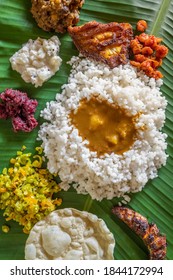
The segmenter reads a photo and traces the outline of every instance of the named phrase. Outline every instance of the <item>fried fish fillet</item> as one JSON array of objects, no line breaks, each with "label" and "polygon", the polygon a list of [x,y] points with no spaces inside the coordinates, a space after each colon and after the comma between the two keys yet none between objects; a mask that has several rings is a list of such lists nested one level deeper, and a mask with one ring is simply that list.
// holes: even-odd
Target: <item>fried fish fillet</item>
[{"label": "fried fish fillet", "polygon": [[131,209],[124,207],[115,207],[111,210],[115,215],[125,223],[143,240],[149,251],[150,259],[153,260],[161,260],[165,259],[166,255],[167,244],[166,241],[166,236],[160,234],[160,232],[156,224],[152,223],[148,223],[148,220],[143,216]]},{"label": "fried fish fillet", "polygon": [[132,26],[128,23],[121,23],[113,22],[106,24],[99,23],[95,21],[91,21],[81,26],[69,27],[68,30],[69,33],[72,38],[75,45],[81,54],[85,56],[107,64],[112,68],[113,68],[121,64],[125,64],[128,62],[129,56],[130,41],[133,39],[133,33]]}]

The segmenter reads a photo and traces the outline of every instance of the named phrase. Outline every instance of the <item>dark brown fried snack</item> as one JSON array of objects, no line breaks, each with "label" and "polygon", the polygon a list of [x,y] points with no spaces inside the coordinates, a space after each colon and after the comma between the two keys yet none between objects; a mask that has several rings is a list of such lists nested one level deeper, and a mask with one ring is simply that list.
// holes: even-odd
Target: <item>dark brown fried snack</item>
[{"label": "dark brown fried snack", "polygon": [[143,216],[133,210],[126,207],[121,207],[117,206],[119,207],[114,207],[112,210],[113,214],[114,214],[125,223],[143,240],[149,251],[149,255],[151,260],[161,260],[165,259],[166,255],[167,245],[166,240],[166,236],[160,234],[160,232],[156,224],[152,223],[148,223],[148,220]]},{"label": "dark brown fried snack", "polygon": [[84,0],[31,0],[32,3],[31,12],[37,23],[39,27],[46,31],[54,31],[62,33],[66,32],[68,26],[75,25],[79,20],[79,11],[81,8],[84,2]]},{"label": "dark brown fried snack", "polygon": [[113,68],[121,64],[127,64],[129,57],[129,52],[130,42],[133,38],[133,33],[132,26],[128,23],[121,23],[113,22],[106,24],[99,23],[95,21],[91,21],[81,26],[69,27],[68,31],[73,40],[73,41],[80,53],[86,57],[92,58],[98,61],[103,61],[101,62],[108,64],[112,68]]}]

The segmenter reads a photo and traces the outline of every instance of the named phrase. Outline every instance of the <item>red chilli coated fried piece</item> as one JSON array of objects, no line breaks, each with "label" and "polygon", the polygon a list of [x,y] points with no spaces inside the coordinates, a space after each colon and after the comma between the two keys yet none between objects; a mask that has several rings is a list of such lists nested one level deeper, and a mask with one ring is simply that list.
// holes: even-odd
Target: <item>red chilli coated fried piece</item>
[{"label": "red chilli coated fried piece", "polygon": [[[131,50],[134,57],[133,58],[130,62],[132,66],[136,67],[140,70],[143,70],[147,76],[157,79],[159,79],[163,77],[162,73],[156,69],[162,64],[162,60],[168,53],[168,48],[165,46],[160,44],[162,40],[162,39],[155,36],[144,33],[145,29],[142,29],[143,20],[142,20],[137,23],[137,30],[143,32],[140,34],[135,36],[135,37],[130,43]],[[140,26],[141,28],[138,27]]]},{"label": "red chilli coated fried piece", "polygon": [[147,28],[148,26],[146,21],[144,20],[139,20],[137,23],[137,27],[136,25],[137,31],[144,32]]},{"label": "red chilli coated fried piece", "polygon": [[167,246],[166,241],[166,236],[160,234],[160,232],[156,224],[152,223],[148,223],[148,221],[145,217],[138,213],[133,210],[126,207],[114,207],[112,210],[113,214],[114,214],[125,223],[143,240],[149,251],[149,255],[151,260],[161,260],[165,259],[166,255]]},{"label": "red chilli coated fried piece", "polygon": [[68,30],[69,33],[72,38],[75,45],[81,54],[85,56],[93,59],[97,61],[101,61],[106,64],[108,64],[111,69],[121,64],[125,64],[128,62],[129,56],[130,41],[133,39],[133,33],[132,26],[128,23],[121,23],[113,22],[106,24],[99,23],[95,21],[91,21],[81,26],[69,27]]}]

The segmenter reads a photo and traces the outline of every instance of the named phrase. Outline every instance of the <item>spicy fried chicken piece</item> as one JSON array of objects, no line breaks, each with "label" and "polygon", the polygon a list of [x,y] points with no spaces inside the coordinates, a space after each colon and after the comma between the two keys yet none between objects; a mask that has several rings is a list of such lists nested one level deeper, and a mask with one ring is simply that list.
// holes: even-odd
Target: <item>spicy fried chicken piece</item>
[{"label": "spicy fried chicken piece", "polygon": [[137,31],[143,32],[147,29],[148,25],[146,21],[144,20],[139,20],[137,23],[137,27],[136,25]]},{"label": "spicy fried chicken piece", "polygon": [[130,43],[130,47],[133,55],[133,59],[130,62],[132,66],[136,67],[140,70],[143,70],[146,75],[152,78],[158,79],[163,78],[163,76],[161,72],[156,69],[162,64],[162,59],[165,58],[168,53],[168,48],[165,46],[160,44],[162,41],[162,39],[153,35],[150,35],[143,32],[144,31],[146,26],[145,21],[142,20],[137,23],[137,30],[142,32],[141,34],[135,36],[135,37]]},{"label": "spicy fried chicken piece", "polygon": [[133,38],[133,33],[132,26],[128,23],[121,23],[113,22],[106,24],[99,23],[95,21],[91,21],[81,26],[71,27],[68,28],[68,31],[73,40],[73,41],[80,53],[86,57],[92,58],[98,61],[102,61],[103,63],[107,64],[112,68],[113,68],[121,64],[127,64],[129,57],[129,52],[130,42]]},{"label": "spicy fried chicken piece", "polygon": [[46,31],[54,31],[62,33],[66,31],[68,26],[75,25],[79,20],[79,11],[82,6],[84,2],[84,0],[31,0],[32,3],[31,12],[37,23],[39,27]]},{"label": "spicy fried chicken piece", "polygon": [[156,224],[150,223],[148,223],[148,221],[145,217],[138,213],[133,210],[126,207],[114,207],[112,210],[113,214],[114,214],[125,223],[143,240],[149,251],[150,259],[153,260],[163,260],[166,256],[166,251],[167,247],[166,240],[166,236],[160,234],[160,232]]}]

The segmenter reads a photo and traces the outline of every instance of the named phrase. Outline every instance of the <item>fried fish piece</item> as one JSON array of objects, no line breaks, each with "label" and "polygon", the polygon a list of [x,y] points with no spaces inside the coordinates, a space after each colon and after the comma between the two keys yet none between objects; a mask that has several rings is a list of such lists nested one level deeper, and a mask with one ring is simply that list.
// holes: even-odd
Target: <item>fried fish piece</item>
[{"label": "fried fish piece", "polygon": [[108,64],[111,69],[121,64],[125,64],[128,62],[129,56],[130,41],[133,39],[133,31],[132,26],[128,23],[121,23],[113,22],[106,24],[99,23],[95,21],[91,21],[81,26],[69,27],[68,31],[73,40],[74,43],[80,53],[86,57],[92,58],[98,61],[102,61],[103,63]]},{"label": "fried fish piece", "polygon": [[138,213],[133,210],[126,207],[121,207],[117,206],[112,209],[113,214],[114,214],[125,223],[143,240],[149,251],[149,255],[151,260],[161,260],[165,259],[166,255],[167,245],[166,241],[166,237],[165,235],[161,235],[159,230],[155,223],[148,223],[148,221],[145,217]]}]

